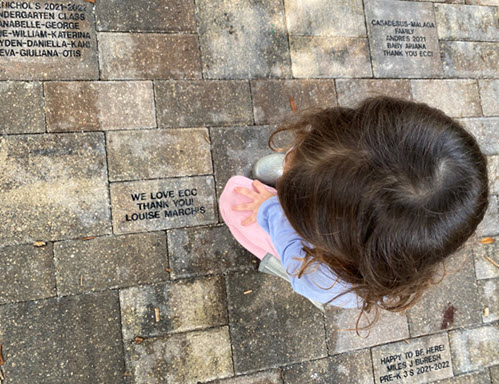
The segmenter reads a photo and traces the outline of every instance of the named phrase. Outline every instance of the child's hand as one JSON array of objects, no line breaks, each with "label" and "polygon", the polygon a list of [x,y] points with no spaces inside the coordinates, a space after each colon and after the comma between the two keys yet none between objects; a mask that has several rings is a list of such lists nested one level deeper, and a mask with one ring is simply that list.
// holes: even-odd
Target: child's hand
[{"label": "child's hand", "polygon": [[251,211],[252,213],[249,217],[242,221],[241,225],[246,226],[256,222],[257,214],[260,207],[262,203],[275,195],[275,194],[267,190],[264,184],[257,180],[254,180],[252,184],[255,187],[256,191],[242,187],[235,187],[234,191],[250,198],[253,200],[252,202],[245,204],[236,205],[232,206],[232,210],[237,211]]}]

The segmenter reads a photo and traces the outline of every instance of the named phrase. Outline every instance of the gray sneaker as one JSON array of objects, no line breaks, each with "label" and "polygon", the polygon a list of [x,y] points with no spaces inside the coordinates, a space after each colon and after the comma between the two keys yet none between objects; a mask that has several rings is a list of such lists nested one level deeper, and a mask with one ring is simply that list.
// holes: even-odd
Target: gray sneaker
[{"label": "gray sneaker", "polygon": [[267,185],[274,186],[276,185],[278,179],[282,176],[283,172],[283,166],[285,154],[278,153],[265,156],[258,160],[255,164],[253,168],[253,178],[258,180]]}]

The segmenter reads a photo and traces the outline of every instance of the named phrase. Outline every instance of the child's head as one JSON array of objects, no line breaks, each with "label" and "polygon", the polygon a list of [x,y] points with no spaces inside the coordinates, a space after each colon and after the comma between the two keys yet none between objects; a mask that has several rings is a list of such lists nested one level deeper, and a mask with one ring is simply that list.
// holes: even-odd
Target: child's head
[{"label": "child's head", "polygon": [[379,307],[394,311],[409,308],[429,285],[437,265],[456,250],[472,235],[485,213],[488,203],[486,158],[481,152],[475,139],[456,122],[440,111],[423,104],[386,97],[368,98],[355,109],[337,107],[301,115],[299,119],[281,126],[271,137],[270,144],[276,133],[286,131],[294,134],[293,148],[287,157],[286,169],[277,186],[279,200],[290,223],[312,248],[304,247],[306,254],[299,276],[316,262],[327,264],[341,279],[354,285],[354,290],[364,301],[365,309]]}]

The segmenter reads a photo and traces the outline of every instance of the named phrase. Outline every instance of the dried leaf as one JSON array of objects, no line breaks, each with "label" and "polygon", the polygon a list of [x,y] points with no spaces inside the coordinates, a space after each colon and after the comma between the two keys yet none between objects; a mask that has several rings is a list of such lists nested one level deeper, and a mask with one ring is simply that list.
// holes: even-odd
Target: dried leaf
[{"label": "dried leaf", "polygon": [[495,240],[491,237],[486,237],[482,239],[479,241],[483,244],[491,244],[495,242]]},{"label": "dried leaf", "polygon": [[490,312],[489,308],[487,307],[486,306],[483,310],[483,316],[485,317],[489,316]]},{"label": "dried leaf", "polygon": [[292,96],[289,96],[290,105],[293,112],[296,112],[297,111],[297,107],[295,102]]},{"label": "dried leaf", "polygon": [[89,237],[84,237],[80,239],[80,240],[84,241],[93,239],[96,237],[94,236],[87,236]]},{"label": "dried leaf", "polygon": [[5,362],[2,355],[2,346],[0,343],[0,366],[4,364]]},{"label": "dried leaf", "polygon": [[131,376],[134,374],[131,372],[126,372],[122,375],[125,376]]},{"label": "dried leaf", "polygon": [[145,339],[145,338],[137,336],[136,338],[135,336],[134,342],[137,344],[141,344]]},{"label": "dried leaf", "polygon": [[94,4],[95,2],[95,0],[84,0],[84,1]]},{"label": "dried leaf", "polygon": [[242,294],[247,294],[253,292],[252,290],[247,290],[249,291],[246,291]]},{"label": "dried leaf", "polygon": [[165,270],[168,272],[171,272],[171,269],[166,267],[165,266]]},{"label": "dried leaf", "polygon": [[36,247],[41,247],[46,246],[46,243],[43,241],[37,241],[32,244]]}]

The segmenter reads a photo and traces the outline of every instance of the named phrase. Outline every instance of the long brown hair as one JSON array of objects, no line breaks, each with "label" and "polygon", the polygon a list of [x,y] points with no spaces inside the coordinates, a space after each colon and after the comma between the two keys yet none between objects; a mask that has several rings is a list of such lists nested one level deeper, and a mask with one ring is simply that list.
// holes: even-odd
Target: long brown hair
[{"label": "long brown hair", "polygon": [[[439,110],[424,104],[381,96],[366,99],[356,109],[339,107],[305,112],[279,126],[269,139],[269,146],[276,151],[292,148],[287,157],[288,165],[277,185],[278,198],[291,225],[303,239],[304,258],[294,258],[303,262],[296,274],[300,278],[314,264],[325,263],[339,279],[352,285],[351,289],[332,298],[328,303],[353,290],[362,299],[363,305],[355,327],[358,333],[360,316],[375,309],[375,318],[366,328],[370,328],[378,318],[380,309],[397,312],[406,310],[413,306],[430,284],[437,268],[445,258],[455,252],[474,232],[488,206],[488,185],[486,159],[474,138],[458,123]],[[275,144],[276,135],[283,132],[292,133],[293,141],[285,148],[277,148]]]}]

